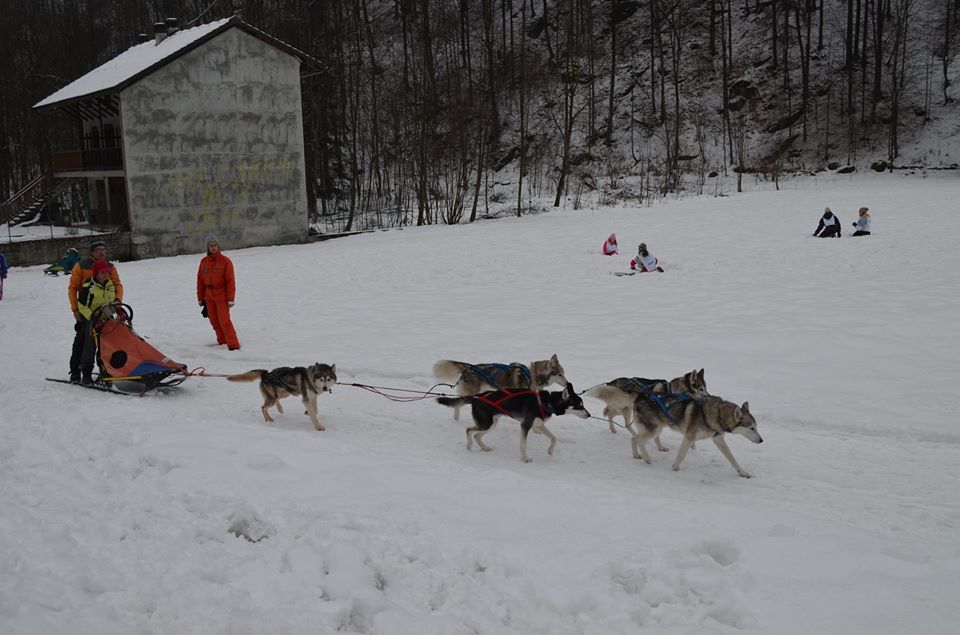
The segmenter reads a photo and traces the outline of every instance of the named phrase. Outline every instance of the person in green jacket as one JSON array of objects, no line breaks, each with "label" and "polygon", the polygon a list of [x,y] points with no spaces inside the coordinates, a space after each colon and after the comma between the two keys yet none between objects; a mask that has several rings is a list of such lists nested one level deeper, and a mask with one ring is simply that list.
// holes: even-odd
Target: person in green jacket
[{"label": "person in green jacket", "polygon": [[93,277],[82,286],[78,296],[78,310],[88,325],[84,330],[84,346],[80,364],[82,374],[81,385],[89,385],[93,383],[92,373],[96,346],[93,336],[92,327],[92,319],[98,310],[105,306],[114,304],[117,300],[117,289],[110,278],[112,271],[112,266],[107,260],[99,260],[92,264]]}]

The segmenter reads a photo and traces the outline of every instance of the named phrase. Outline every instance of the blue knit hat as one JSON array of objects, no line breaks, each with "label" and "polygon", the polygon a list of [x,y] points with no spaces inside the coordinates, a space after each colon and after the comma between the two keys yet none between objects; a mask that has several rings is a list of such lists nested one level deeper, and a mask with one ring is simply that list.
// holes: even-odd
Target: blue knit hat
[{"label": "blue knit hat", "polygon": [[91,242],[88,249],[92,253],[96,249],[100,247],[106,247],[106,243],[102,240],[98,239]]},{"label": "blue knit hat", "polygon": [[213,234],[210,234],[206,236],[205,242],[205,246],[207,246],[211,243],[215,243],[219,246],[220,246],[220,242],[217,236]]}]

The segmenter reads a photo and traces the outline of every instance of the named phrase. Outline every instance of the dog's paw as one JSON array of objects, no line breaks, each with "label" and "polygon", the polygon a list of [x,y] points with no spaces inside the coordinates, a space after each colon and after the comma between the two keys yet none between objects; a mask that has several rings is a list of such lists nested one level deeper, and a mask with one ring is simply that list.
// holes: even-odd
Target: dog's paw
[{"label": "dog's paw", "polygon": [[657,448],[659,452],[665,452],[663,453],[670,452],[670,448],[666,446],[662,446]]},{"label": "dog's paw", "polygon": [[742,472],[738,472],[739,476],[743,478],[752,478],[752,474],[751,473],[744,471],[740,471]]},{"label": "dog's paw", "polygon": [[526,463],[530,463],[534,461],[533,460],[529,458],[525,457],[523,459],[522,457],[522,462]]}]

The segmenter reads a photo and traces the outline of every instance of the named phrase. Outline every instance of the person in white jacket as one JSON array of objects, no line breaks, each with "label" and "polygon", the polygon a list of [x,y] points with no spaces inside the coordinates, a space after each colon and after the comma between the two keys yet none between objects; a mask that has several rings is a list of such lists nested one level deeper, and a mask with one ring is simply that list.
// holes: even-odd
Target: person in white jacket
[{"label": "person in white jacket", "polygon": [[653,272],[651,271],[664,272],[663,268],[659,264],[658,259],[649,252],[645,243],[640,243],[638,250],[638,255],[631,261],[630,266],[631,270],[638,272]]}]

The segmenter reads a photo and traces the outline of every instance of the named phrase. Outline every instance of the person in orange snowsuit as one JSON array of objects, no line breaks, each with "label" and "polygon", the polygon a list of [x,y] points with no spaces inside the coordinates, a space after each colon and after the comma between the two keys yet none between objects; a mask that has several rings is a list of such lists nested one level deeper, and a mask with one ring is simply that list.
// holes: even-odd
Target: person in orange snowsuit
[{"label": "person in orange snowsuit", "polygon": [[204,313],[208,318],[216,334],[218,345],[227,344],[229,351],[238,350],[240,346],[230,315],[230,310],[235,304],[235,279],[232,261],[221,252],[219,239],[212,234],[206,237],[207,254],[200,262],[197,278],[197,296],[199,305],[205,309]]}]

